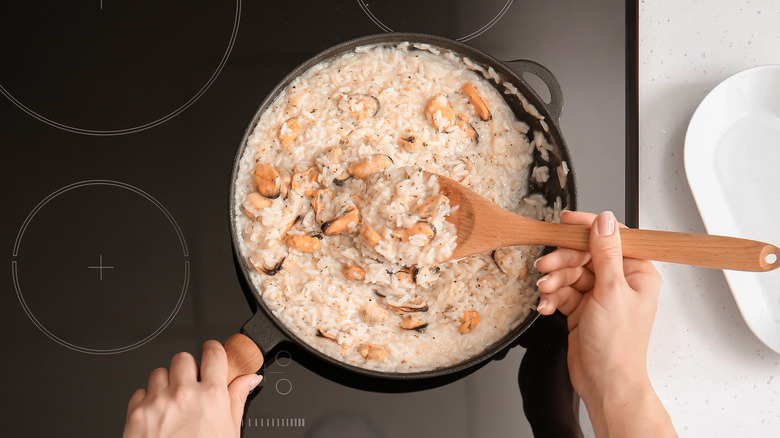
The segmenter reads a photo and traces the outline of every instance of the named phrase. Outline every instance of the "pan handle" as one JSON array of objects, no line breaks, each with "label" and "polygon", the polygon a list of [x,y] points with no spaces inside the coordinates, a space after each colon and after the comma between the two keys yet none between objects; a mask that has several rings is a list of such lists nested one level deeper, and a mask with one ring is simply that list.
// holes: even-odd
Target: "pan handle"
[{"label": "pan handle", "polygon": [[226,340],[224,345],[228,359],[228,384],[241,375],[255,373],[260,370],[264,362],[264,355],[268,353],[286,338],[259,309],[243,326],[240,333],[235,334]]},{"label": "pan handle", "polygon": [[551,97],[549,103],[543,102],[551,116],[554,120],[558,121],[562,115],[563,105],[563,94],[559,83],[555,76],[545,67],[538,63],[528,60],[513,60],[504,62],[510,70],[518,76],[528,89],[534,90],[523,77],[523,73],[530,73],[537,76],[544,82],[548,89]]}]

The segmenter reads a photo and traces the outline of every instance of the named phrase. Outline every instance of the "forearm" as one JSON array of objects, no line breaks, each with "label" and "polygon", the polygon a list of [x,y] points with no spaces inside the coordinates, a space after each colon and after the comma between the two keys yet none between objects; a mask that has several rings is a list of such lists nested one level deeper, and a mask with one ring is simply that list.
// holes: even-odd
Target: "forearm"
[{"label": "forearm", "polygon": [[670,417],[651,385],[649,379],[644,378],[637,382],[630,384],[614,382],[611,388],[607,388],[600,394],[584,399],[595,434],[598,438],[615,437],[678,437]]}]

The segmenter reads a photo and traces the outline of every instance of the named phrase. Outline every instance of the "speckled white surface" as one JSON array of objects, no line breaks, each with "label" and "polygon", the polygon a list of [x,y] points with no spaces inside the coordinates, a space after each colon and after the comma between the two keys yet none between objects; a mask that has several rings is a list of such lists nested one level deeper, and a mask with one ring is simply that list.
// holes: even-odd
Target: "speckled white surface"
[{"label": "speckled white surface", "polygon": [[[726,0],[690,1],[653,0],[640,2],[639,41],[640,81],[640,227],[704,233],[704,227],[688,186],[683,163],[684,136],[691,116],[705,95],[719,83],[736,72],[753,66],[780,63],[780,4],[777,0],[743,1]],[[651,379],[681,435],[691,437],[780,437],[780,356],[762,344],[745,325],[721,271],[658,263],[664,282],[649,355]]]}]

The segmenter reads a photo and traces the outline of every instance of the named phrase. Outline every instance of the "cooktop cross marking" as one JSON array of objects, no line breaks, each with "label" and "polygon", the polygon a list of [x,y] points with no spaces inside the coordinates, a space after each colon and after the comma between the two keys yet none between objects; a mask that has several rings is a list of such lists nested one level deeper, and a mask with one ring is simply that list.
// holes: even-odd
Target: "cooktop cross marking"
[{"label": "cooktop cross marking", "polygon": [[102,254],[100,254],[99,257],[99,262],[98,266],[88,266],[88,269],[98,269],[99,271],[99,275],[101,282],[103,279],[103,270],[106,269],[112,269],[115,267],[113,266],[107,266],[103,265],[103,261]]}]

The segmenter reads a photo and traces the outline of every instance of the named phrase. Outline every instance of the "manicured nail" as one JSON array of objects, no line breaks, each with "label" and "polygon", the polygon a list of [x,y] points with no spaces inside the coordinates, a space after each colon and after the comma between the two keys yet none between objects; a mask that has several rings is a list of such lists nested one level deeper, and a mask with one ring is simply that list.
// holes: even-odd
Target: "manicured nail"
[{"label": "manicured nail", "polygon": [[548,300],[544,299],[542,299],[537,306],[537,311],[540,311],[546,307],[547,307],[548,303]]},{"label": "manicured nail", "polygon": [[550,277],[550,275],[548,274],[541,277],[537,280],[536,285],[538,287],[540,283],[549,279]]},{"label": "manicured nail", "polygon": [[263,379],[263,376],[261,375],[257,375],[250,383],[250,387],[253,389],[255,389],[260,383]]},{"label": "manicured nail", "polygon": [[537,265],[539,262],[541,258],[537,258],[534,262],[533,264],[534,268],[536,268],[538,271],[538,267]]},{"label": "manicured nail", "polygon": [[599,235],[604,236],[609,236],[613,234],[615,230],[615,218],[613,212],[607,211],[602,213],[598,216],[597,223],[597,231]]}]

